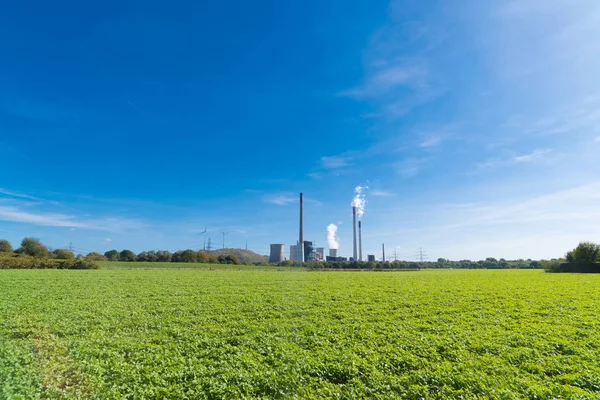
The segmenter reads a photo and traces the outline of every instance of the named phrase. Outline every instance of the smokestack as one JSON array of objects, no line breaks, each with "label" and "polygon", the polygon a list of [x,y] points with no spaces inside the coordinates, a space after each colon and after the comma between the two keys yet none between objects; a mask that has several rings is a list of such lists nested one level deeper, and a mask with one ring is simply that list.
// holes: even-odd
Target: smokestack
[{"label": "smokestack", "polygon": [[353,260],[357,261],[357,241],[356,222],[356,206],[352,206],[353,216]]},{"label": "smokestack", "polygon": [[359,219],[358,224],[358,233],[359,251],[359,261],[363,261],[362,254],[362,243],[361,222]]},{"label": "smokestack", "polygon": [[383,262],[385,262],[385,247],[383,242],[382,244],[382,250]]},{"label": "smokestack", "polygon": [[304,262],[304,245],[303,224],[303,193],[300,193],[300,211],[299,232],[298,254],[298,261],[300,262]]}]

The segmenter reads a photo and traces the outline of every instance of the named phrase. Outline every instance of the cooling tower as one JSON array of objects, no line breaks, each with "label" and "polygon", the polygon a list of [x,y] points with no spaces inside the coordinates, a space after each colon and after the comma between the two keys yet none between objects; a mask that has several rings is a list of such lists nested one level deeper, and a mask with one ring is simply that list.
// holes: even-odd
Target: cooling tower
[{"label": "cooling tower", "polygon": [[271,244],[270,247],[270,253],[269,262],[272,263],[279,263],[285,260],[285,245],[283,244]]},{"label": "cooling tower", "polygon": [[332,257],[337,257],[337,250],[339,249],[329,249],[329,256]]}]

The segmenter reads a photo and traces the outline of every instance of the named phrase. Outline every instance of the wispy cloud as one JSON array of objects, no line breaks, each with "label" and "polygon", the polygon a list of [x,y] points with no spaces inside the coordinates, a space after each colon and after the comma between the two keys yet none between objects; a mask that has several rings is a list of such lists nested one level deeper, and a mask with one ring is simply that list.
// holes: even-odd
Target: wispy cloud
[{"label": "wispy cloud", "polygon": [[59,213],[36,211],[32,211],[12,206],[0,206],[0,220],[46,226],[87,229],[92,230],[115,231],[125,231],[144,227],[146,225],[139,221],[117,217],[111,217],[96,219],[90,219],[80,218],[76,216]]},{"label": "wispy cloud", "polygon": [[597,136],[594,140],[595,143],[600,143],[600,136]]},{"label": "wispy cloud", "polygon": [[389,191],[381,190],[373,190],[371,191],[370,191],[369,195],[375,197],[386,197],[395,196],[395,193]]},{"label": "wispy cloud", "polygon": [[538,160],[544,156],[552,152],[552,150],[548,149],[537,149],[532,152],[528,154],[521,155],[514,158],[514,161],[518,163],[523,163],[532,162]]},{"label": "wispy cloud", "polygon": [[436,146],[440,144],[441,144],[442,140],[441,136],[435,135],[434,136],[430,136],[425,138],[419,143],[419,147],[423,148],[427,148]]},{"label": "wispy cloud", "polygon": [[378,98],[379,96],[386,95],[395,89],[402,88],[411,88],[415,89],[426,85],[427,71],[424,66],[411,65],[408,61],[404,63],[393,65],[385,65],[377,69],[370,74],[364,84],[355,88],[341,92],[340,95],[360,99]]},{"label": "wispy cloud", "polygon": [[320,163],[322,168],[327,169],[335,169],[344,167],[351,166],[352,157],[345,155],[338,155],[336,156],[327,156],[321,157]]},{"label": "wispy cloud", "polygon": [[505,167],[517,164],[522,164],[531,163],[537,161],[544,161],[551,154],[555,154],[552,149],[536,149],[528,153],[519,155],[515,155],[508,157],[494,157],[486,160],[477,164],[478,169],[483,169],[501,167]]},{"label": "wispy cloud", "polygon": [[0,220],[36,225],[70,228],[72,230],[78,228],[91,230],[110,231],[118,232],[142,228],[146,225],[138,220],[114,216],[107,216],[92,218],[89,214],[73,212],[69,214],[62,212],[65,208],[58,202],[41,198],[37,196],[5,189],[0,189],[0,202]]},{"label": "wispy cloud", "polygon": [[396,163],[395,168],[396,166],[396,172],[402,176],[408,178],[416,176],[423,168],[426,162],[426,158],[410,158],[403,161]]},{"label": "wispy cloud", "polygon": [[282,206],[292,203],[297,202],[298,198],[289,193],[279,193],[277,194],[267,194],[262,197],[262,201],[268,203],[277,205]]},{"label": "wispy cloud", "polygon": [[37,201],[42,200],[40,198],[26,194],[12,191],[6,189],[0,188],[0,194],[2,194],[11,197],[25,199]]}]

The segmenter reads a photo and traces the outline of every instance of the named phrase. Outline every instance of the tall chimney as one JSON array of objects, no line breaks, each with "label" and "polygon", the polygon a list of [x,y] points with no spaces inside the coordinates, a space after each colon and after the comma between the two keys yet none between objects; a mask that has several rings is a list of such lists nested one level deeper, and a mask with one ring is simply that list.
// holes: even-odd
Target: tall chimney
[{"label": "tall chimney", "polygon": [[357,241],[356,222],[356,207],[354,206],[352,207],[353,215],[353,260],[357,261]]},{"label": "tall chimney", "polygon": [[385,247],[383,242],[382,244],[382,250],[383,262],[385,262]]},{"label": "tall chimney", "polygon": [[304,244],[303,223],[303,193],[300,193],[300,212],[299,231],[298,256],[298,261],[300,262],[304,262]]},{"label": "tall chimney", "polygon": [[358,233],[359,251],[359,261],[363,261],[362,254],[362,237],[361,222],[359,219],[358,224]]}]

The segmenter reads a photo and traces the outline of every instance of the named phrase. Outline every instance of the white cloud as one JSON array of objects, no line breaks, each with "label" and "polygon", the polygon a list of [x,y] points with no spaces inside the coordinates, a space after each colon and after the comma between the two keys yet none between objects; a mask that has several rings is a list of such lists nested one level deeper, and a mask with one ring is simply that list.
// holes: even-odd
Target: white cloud
[{"label": "white cloud", "polygon": [[287,193],[281,194],[269,194],[262,197],[262,201],[264,202],[281,206],[285,205],[299,201],[297,197]]},{"label": "white cloud", "polygon": [[596,143],[600,143],[600,136],[599,136],[595,138],[594,141]]},{"label": "white cloud", "polygon": [[424,148],[433,147],[439,145],[443,139],[439,136],[431,136],[424,139],[419,143],[419,147]]},{"label": "white cloud", "polygon": [[342,95],[358,99],[371,98],[377,98],[380,96],[385,95],[397,88],[416,88],[425,86],[427,71],[425,67],[412,64],[408,62],[404,64],[386,65],[372,72],[363,85],[340,93]]},{"label": "white cloud", "polygon": [[1,188],[0,189],[0,194],[3,194],[10,197],[25,199],[32,200],[36,201],[41,200],[40,198],[21,193],[15,192]]},{"label": "white cloud", "polygon": [[543,157],[543,156],[552,152],[550,149],[537,149],[532,152],[528,154],[520,155],[522,156],[516,156],[514,159],[515,162],[520,163],[532,162],[538,160]]},{"label": "white cloud", "polygon": [[344,155],[337,156],[327,156],[321,157],[321,166],[326,169],[335,169],[344,167],[351,166],[351,157]]},{"label": "white cloud", "polygon": [[108,237],[107,236],[104,240],[105,243],[109,243],[112,242],[112,238]]},{"label": "white cloud", "polygon": [[[455,259],[481,259],[486,257],[523,258],[545,258],[558,257],[582,240],[594,240],[597,236],[597,227],[600,223],[600,181],[587,184],[559,189],[540,194],[524,196],[519,199],[508,199],[449,204],[416,204],[408,208],[385,210],[386,225],[391,226],[399,225],[398,220],[406,227],[399,230],[381,231],[383,236],[408,238],[398,244],[406,248],[417,248],[422,245],[432,254],[435,250],[436,256]],[[427,215],[428,219],[414,218],[415,215]]]},{"label": "white cloud", "polygon": [[369,192],[370,196],[379,197],[386,197],[395,196],[395,193],[389,191],[381,190],[373,190]]},{"label": "white cloud", "polygon": [[63,227],[68,228],[72,231],[78,228],[92,230],[115,231],[122,231],[136,229],[146,226],[141,222],[133,219],[111,216],[100,218],[91,218],[86,214],[66,214],[57,210],[63,210],[59,203],[27,194],[19,193],[4,189],[0,189],[0,193],[10,197],[11,198],[0,198],[0,220],[43,226]]}]

